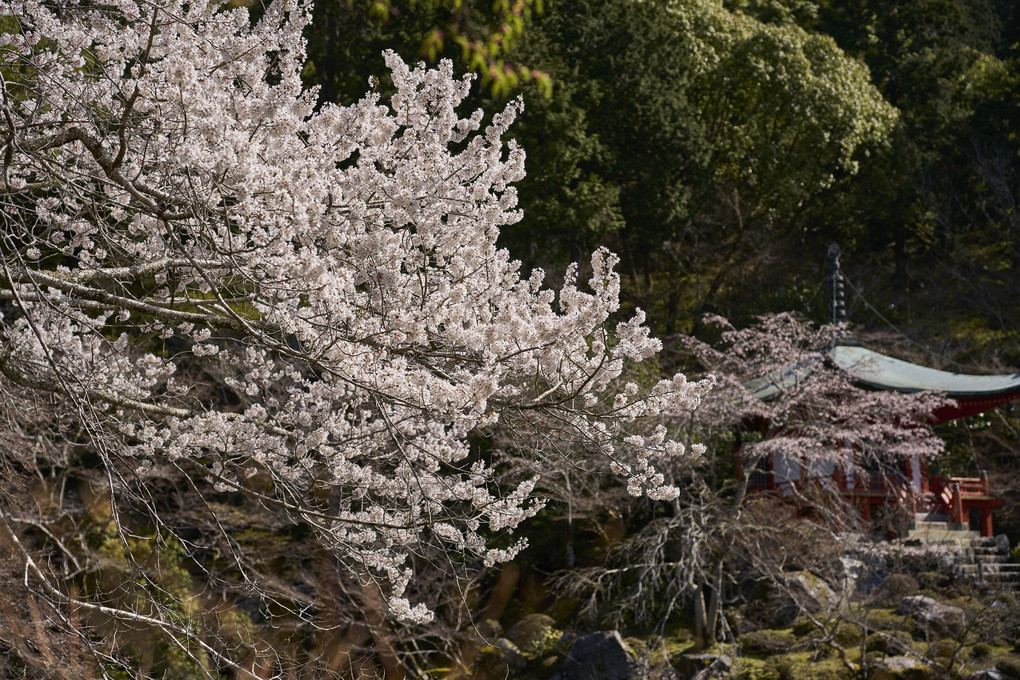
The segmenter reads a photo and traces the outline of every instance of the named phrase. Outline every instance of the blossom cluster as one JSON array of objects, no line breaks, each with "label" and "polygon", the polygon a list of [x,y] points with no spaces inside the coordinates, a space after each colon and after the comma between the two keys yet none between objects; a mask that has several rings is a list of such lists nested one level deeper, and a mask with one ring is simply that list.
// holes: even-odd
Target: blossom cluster
[{"label": "blossom cluster", "polygon": [[654,453],[683,454],[662,436],[623,443],[625,425],[638,418],[693,409],[710,385],[675,376],[640,394],[634,385],[615,392],[625,362],[647,359],[660,349],[638,314],[614,325],[620,298],[615,256],[601,249],[592,258],[588,293],[572,266],[560,291],[545,289],[541,270],[526,277],[496,242],[499,230],[520,220],[514,183],[524,176],[524,151],[502,140],[523,105],[514,101],[483,126],[483,113],[458,114],[471,80],[454,78],[451,64],[410,67],[392,53],[384,54],[396,92],[387,104],[374,92],[348,107],[317,101],[300,81],[309,4],[272,1],[256,21],[244,7],[182,0],[47,3],[39,0],[11,0],[2,12],[18,29],[0,34],[3,69],[2,275],[0,279],[0,380],[53,394],[69,414],[82,420],[108,466],[128,466],[140,476],[169,463],[211,482],[211,489],[247,493],[297,514],[350,567],[385,578],[396,617],[425,622],[430,611],[405,599],[413,553],[432,547],[493,563],[511,559],[521,544],[493,548],[489,536],[511,531],[540,508],[529,479],[502,490],[486,461],[469,447],[469,435],[507,419],[554,416],[574,434],[612,456],[619,446],[647,452],[619,469],[635,492],[662,499],[674,495],[651,464]]}]

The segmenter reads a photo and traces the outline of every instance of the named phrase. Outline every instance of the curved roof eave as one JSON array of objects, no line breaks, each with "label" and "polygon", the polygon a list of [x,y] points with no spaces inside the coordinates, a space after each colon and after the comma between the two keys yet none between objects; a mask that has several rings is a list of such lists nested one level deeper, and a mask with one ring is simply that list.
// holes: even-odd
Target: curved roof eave
[{"label": "curved roof eave", "polygon": [[1020,393],[1020,374],[981,376],[956,373],[920,366],[884,355],[856,345],[838,345],[831,350],[830,355],[834,363],[842,369],[863,387],[880,390],[892,390],[902,392],[939,391],[954,399],[981,398]]}]

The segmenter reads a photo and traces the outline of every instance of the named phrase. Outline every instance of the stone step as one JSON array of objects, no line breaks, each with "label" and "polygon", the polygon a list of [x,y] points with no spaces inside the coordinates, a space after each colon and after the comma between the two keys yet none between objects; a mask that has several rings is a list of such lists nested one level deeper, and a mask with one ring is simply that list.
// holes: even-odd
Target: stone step
[{"label": "stone step", "polygon": [[[946,521],[918,521],[914,523],[913,527],[920,530],[927,529],[941,529],[969,531],[969,527],[957,525],[959,524]],[[973,532],[975,538],[981,538],[980,534],[977,532]]]},{"label": "stone step", "polygon": [[994,549],[988,549],[972,548],[972,554],[974,558],[982,560],[1005,562],[1009,561],[1010,557]]},{"label": "stone step", "polygon": [[1010,570],[1006,571],[1002,571],[986,567],[980,570],[976,569],[976,565],[963,565],[960,574],[963,578],[972,579],[977,583],[1013,583],[1020,584],[1020,571]]},{"label": "stone step", "polygon": [[917,539],[927,543],[950,542],[970,546],[973,540],[980,537],[980,532],[952,527],[946,524],[925,523],[908,531],[908,538]]},{"label": "stone step", "polygon": [[1010,563],[984,563],[980,564],[972,563],[964,563],[957,565],[963,570],[968,570],[973,571],[978,569],[979,567],[984,570],[1005,573],[1015,573],[1020,574],[1020,564]]},{"label": "stone step", "polygon": [[915,522],[948,522],[949,518],[947,514],[942,512],[932,511],[930,512],[924,512],[914,513]]}]

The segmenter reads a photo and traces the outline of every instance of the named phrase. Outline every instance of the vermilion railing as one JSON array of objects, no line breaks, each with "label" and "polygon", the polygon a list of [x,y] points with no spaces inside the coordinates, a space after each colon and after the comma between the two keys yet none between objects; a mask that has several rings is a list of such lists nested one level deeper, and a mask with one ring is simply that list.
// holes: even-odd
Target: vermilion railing
[{"label": "vermilion railing", "polygon": [[776,482],[771,471],[757,470],[749,478],[748,492],[762,492],[780,496],[790,495],[792,485],[824,484],[844,496],[854,498],[867,518],[869,504],[901,504],[918,512],[936,511],[944,513],[950,521],[958,525],[967,525],[970,520],[970,510],[975,509],[981,512],[981,533],[986,536],[992,536],[991,508],[1001,506],[1001,500],[992,499],[987,476],[975,477],[931,477],[924,492],[917,494],[914,487],[903,475],[879,473],[856,473],[849,476],[838,469],[829,477],[809,476],[800,480]]}]

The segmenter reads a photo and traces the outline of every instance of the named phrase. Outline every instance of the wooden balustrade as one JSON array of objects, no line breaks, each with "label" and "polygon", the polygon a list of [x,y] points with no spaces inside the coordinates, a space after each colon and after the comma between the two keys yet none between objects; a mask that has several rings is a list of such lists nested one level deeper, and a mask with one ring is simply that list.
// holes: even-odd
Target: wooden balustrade
[{"label": "wooden balustrade", "polygon": [[964,526],[969,523],[971,510],[980,511],[980,529],[983,536],[991,536],[993,528],[991,510],[1002,505],[1002,501],[991,497],[988,478],[984,473],[979,477],[930,477],[920,494],[915,494],[915,487],[901,475],[865,472],[859,472],[848,475],[839,467],[826,477],[806,477],[796,482],[788,481],[777,483],[771,471],[754,471],[748,485],[748,492],[763,492],[782,497],[790,495],[790,487],[794,485],[821,484],[860,506],[862,517],[866,522],[870,520],[870,505],[875,504],[902,504],[907,507],[913,507],[915,512],[943,511],[951,522]]}]

